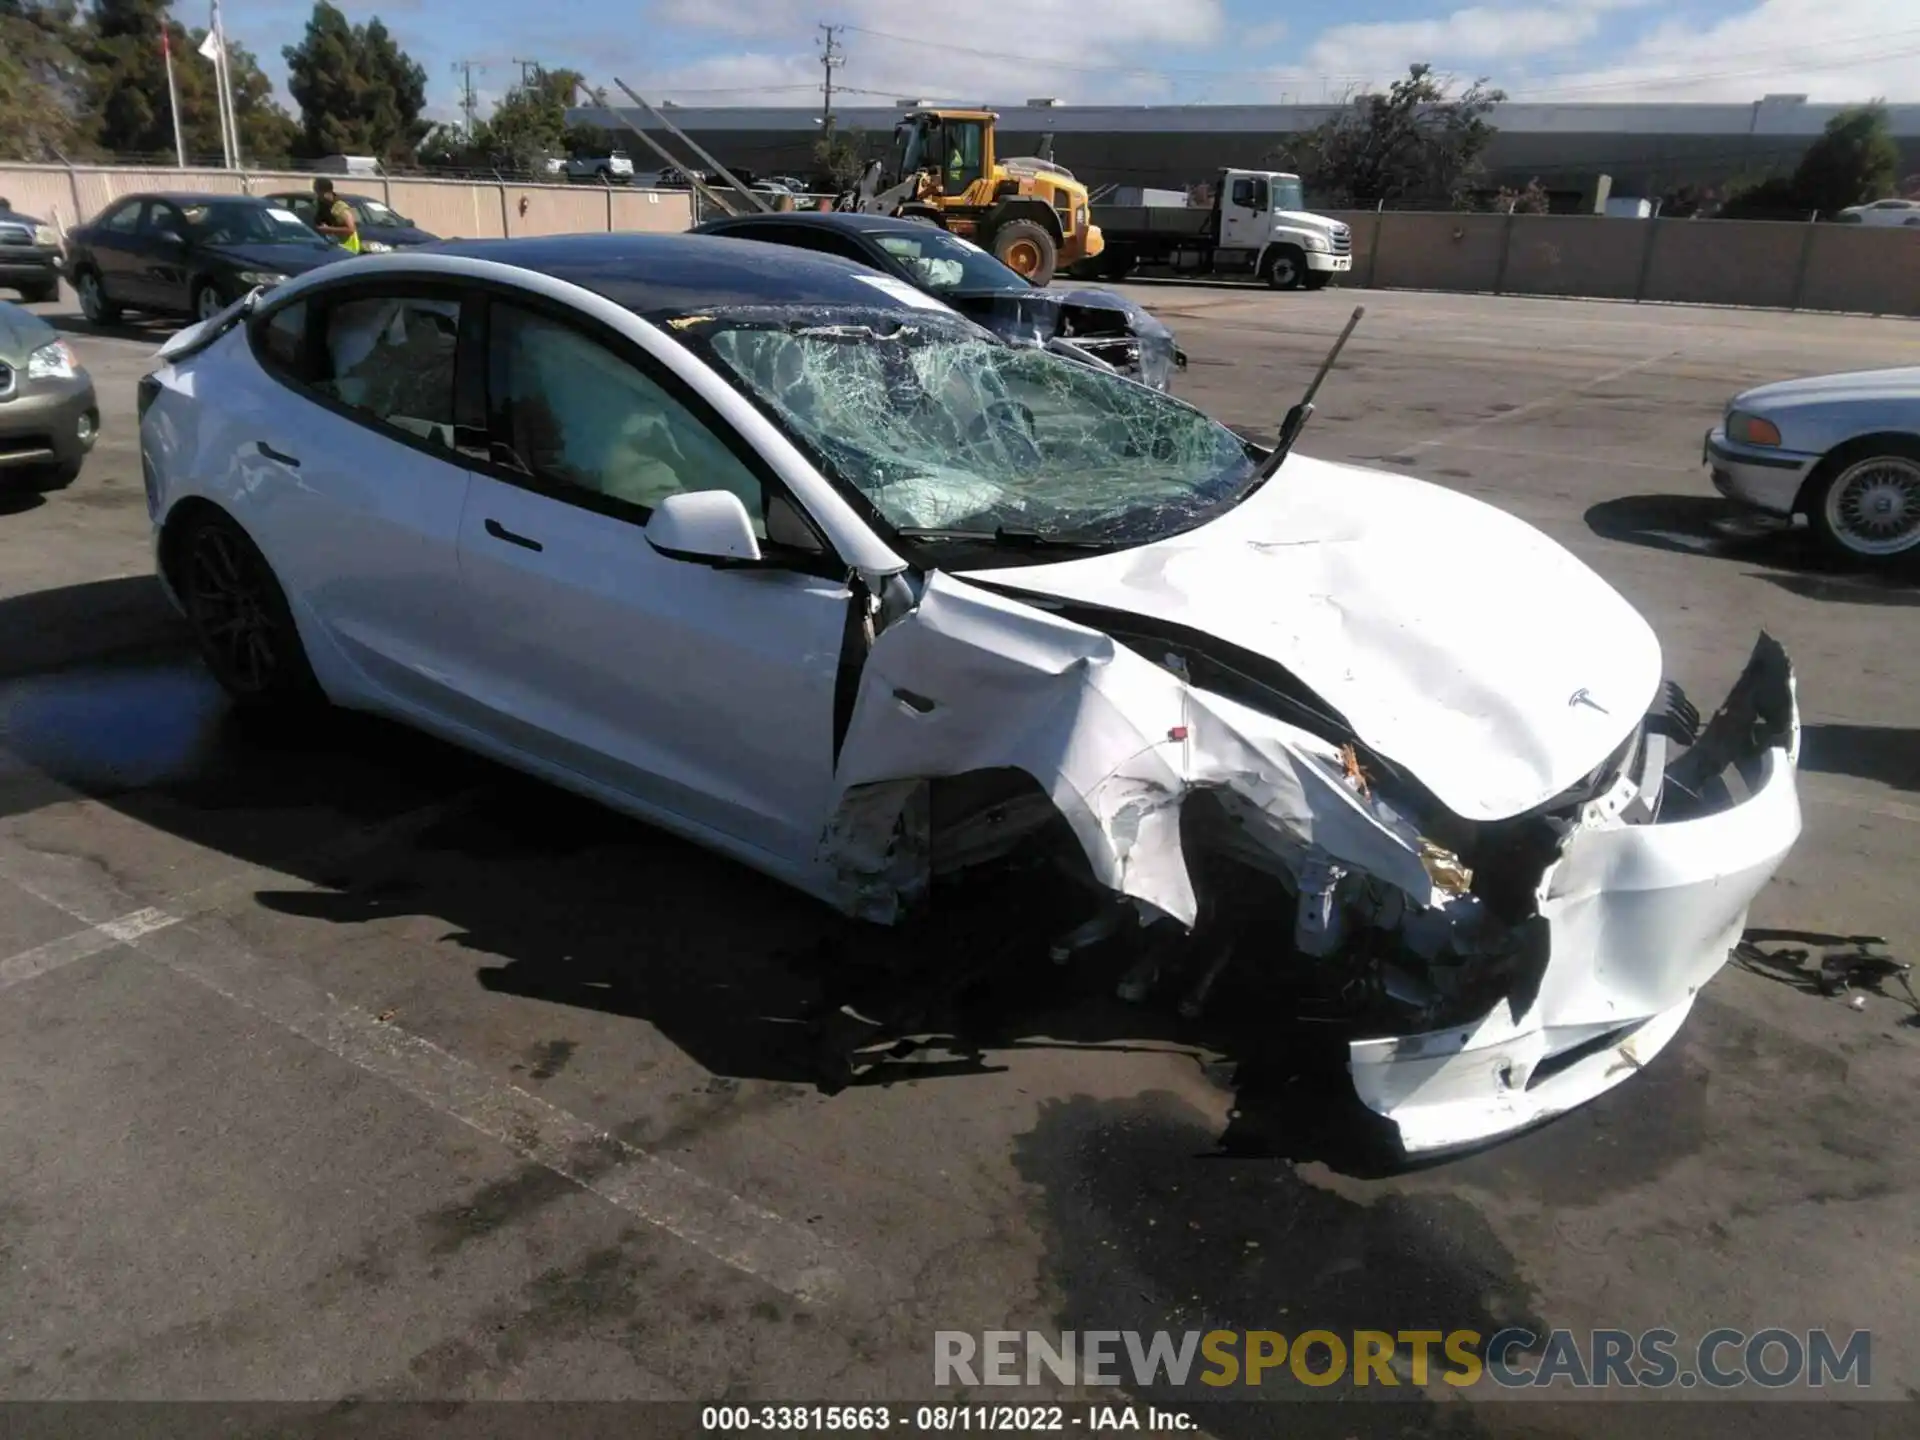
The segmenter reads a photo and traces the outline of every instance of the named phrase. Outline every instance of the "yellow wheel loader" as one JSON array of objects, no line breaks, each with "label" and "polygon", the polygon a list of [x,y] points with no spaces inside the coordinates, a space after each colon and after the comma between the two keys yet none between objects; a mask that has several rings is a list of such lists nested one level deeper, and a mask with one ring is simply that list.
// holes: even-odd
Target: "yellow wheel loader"
[{"label": "yellow wheel loader", "polygon": [[983,247],[1036,286],[1048,285],[1056,270],[1099,256],[1103,248],[1102,232],[1091,223],[1088,191],[1072,174],[1047,158],[997,156],[994,112],[940,109],[911,112],[897,126],[889,159],[871,163],[855,191],[840,198],[838,209],[923,219]]}]

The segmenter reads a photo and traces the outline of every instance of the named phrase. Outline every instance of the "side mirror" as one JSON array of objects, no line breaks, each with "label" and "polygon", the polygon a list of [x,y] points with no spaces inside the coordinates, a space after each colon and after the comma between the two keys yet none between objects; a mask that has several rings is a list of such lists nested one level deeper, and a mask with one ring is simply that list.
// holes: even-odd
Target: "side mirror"
[{"label": "side mirror", "polygon": [[761,551],[744,503],[731,491],[711,490],[673,494],[662,500],[654,510],[643,532],[650,546],[667,558],[710,564],[749,563],[761,560]]}]

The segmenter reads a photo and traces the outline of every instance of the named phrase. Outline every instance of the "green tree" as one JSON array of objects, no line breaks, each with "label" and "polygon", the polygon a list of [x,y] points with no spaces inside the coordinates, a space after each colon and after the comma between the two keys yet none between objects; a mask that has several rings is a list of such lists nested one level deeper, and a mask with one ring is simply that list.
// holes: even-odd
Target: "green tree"
[{"label": "green tree", "polygon": [[1379,202],[1421,201],[1460,204],[1482,170],[1482,158],[1496,131],[1487,117],[1506,96],[1479,79],[1456,96],[1426,63],[1417,63],[1383,95],[1361,96],[1341,114],[1286,141],[1279,149],[1289,167],[1301,174],[1306,188],[1333,206],[1373,205]]},{"label": "green tree", "polygon": [[852,190],[866,167],[865,136],[857,126],[844,131],[834,130],[820,136],[814,143],[813,160],[815,172],[810,182],[827,193],[838,193]]},{"label": "green tree", "polygon": [[[97,146],[110,155],[150,157],[173,156],[174,135],[161,33],[165,25],[181,112],[181,133],[190,161],[218,163],[222,151],[217,82],[213,63],[197,53],[207,31],[186,29],[171,19],[165,0],[96,0],[85,29],[82,53],[87,69],[85,92]],[[227,50],[234,111],[243,162],[250,165],[281,163],[287,158],[294,132],[292,122],[273,99],[272,86],[250,51],[228,37]]]},{"label": "green tree", "polygon": [[566,124],[566,112],[583,77],[576,71],[568,69],[540,70],[529,83],[514,86],[496,104],[486,124],[490,160],[501,168],[536,172],[545,158],[566,156],[577,142],[583,148],[592,144],[598,132],[576,133]]},{"label": "green tree", "polygon": [[396,44],[378,16],[361,25],[352,25],[338,8],[324,0],[317,0],[301,43],[282,50],[289,70],[289,89],[301,112],[300,150],[311,159],[333,154],[371,155],[394,163],[410,161],[431,126],[420,118],[425,102],[425,71]]},{"label": "green tree", "polygon": [[0,158],[33,161],[73,159],[86,148],[85,127],[79,117],[84,101],[84,66],[78,49],[82,40],[74,0],[0,0]]},{"label": "green tree", "polygon": [[1805,210],[1831,218],[1844,208],[1892,195],[1899,172],[1900,151],[1890,131],[1886,104],[1878,101],[1842,110],[1830,120],[1799,162],[1793,178],[1795,194]]},{"label": "green tree", "polygon": [[1730,183],[1728,199],[1719,212],[1720,218],[1803,220],[1815,215],[1831,220],[1843,209],[1893,194],[1900,165],[1899,147],[1890,132],[1885,103],[1879,101],[1840,110],[1806,151],[1792,173]]}]

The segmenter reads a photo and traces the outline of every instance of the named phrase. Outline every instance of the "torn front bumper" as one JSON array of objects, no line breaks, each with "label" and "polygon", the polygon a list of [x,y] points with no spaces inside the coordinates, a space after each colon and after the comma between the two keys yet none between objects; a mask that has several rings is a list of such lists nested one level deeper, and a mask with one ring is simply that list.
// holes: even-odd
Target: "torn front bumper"
[{"label": "torn front bumper", "polygon": [[1576,830],[1539,884],[1538,907],[1551,941],[1537,993],[1504,1001],[1476,1021],[1443,1031],[1358,1041],[1350,1046],[1349,1065],[1355,1089],[1366,1106],[1395,1123],[1407,1153],[1429,1153],[1480,1143],[1562,1114],[1602,1094],[1647,1064],[1678,1031],[1701,988],[1722,967],[1744,930],[1748,907],[1788,853],[1801,831],[1796,779],[1800,726],[1792,671],[1778,645],[1765,636],[1725,705],[1697,741],[1666,770],[1667,803],[1682,802],[1684,817],[1640,825],[1611,822]]}]

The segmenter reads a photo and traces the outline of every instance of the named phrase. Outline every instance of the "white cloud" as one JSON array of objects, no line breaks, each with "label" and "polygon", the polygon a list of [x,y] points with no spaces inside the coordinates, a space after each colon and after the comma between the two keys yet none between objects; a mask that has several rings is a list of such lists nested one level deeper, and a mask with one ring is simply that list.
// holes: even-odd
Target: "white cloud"
[{"label": "white cloud", "polygon": [[1369,80],[1400,73],[1413,61],[1430,61],[1440,66],[1452,61],[1493,62],[1558,51],[1595,36],[1601,25],[1595,5],[1574,4],[1553,7],[1502,9],[1474,6],[1429,20],[1338,25],[1322,32],[1308,51],[1305,69],[1335,76]]},{"label": "white cloud", "polygon": [[1841,102],[1881,97],[1896,101],[1920,101],[1920,0],[1763,0],[1746,11],[1708,26],[1675,18],[1654,22],[1607,64],[1576,67],[1571,62],[1513,72],[1506,87],[1518,97],[1599,102],[1649,100],[1750,101],[1768,93],[1804,93],[1813,101]]}]

